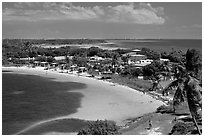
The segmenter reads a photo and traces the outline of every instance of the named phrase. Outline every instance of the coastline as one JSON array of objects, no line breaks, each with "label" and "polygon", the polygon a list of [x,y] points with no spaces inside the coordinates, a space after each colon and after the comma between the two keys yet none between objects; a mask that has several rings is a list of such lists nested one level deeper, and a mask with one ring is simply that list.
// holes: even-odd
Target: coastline
[{"label": "coastline", "polygon": [[[57,45],[44,45],[43,48],[53,48],[68,47],[66,46],[71,47],[85,48],[89,49],[87,48],[96,47],[97,47],[104,50],[109,50],[124,49],[128,49],[124,47],[110,46],[111,45],[117,44],[113,42],[109,42],[107,43],[102,43],[86,44],[63,44],[59,45],[61,44]],[[33,45],[36,47],[41,47],[41,45]]]},{"label": "coastline", "polygon": [[[54,80],[61,81],[65,81],[84,82],[88,85],[88,88],[83,91],[77,90],[72,92],[81,92],[86,96],[82,100],[81,106],[76,113],[66,116],[49,119],[35,123],[18,133],[19,134],[27,131],[41,124],[56,120],[75,118],[78,119],[91,120],[104,119],[116,121],[117,125],[124,126],[127,119],[138,117],[148,113],[154,112],[158,106],[165,104],[162,101],[154,99],[152,96],[143,94],[142,92],[138,91],[126,86],[106,81],[98,80],[94,78],[91,78],[83,76],[78,76],[74,74],[60,73],[55,71],[47,70],[47,71],[42,68],[36,68],[18,67],[20,68],[12,67],[2,67],[2,70],[12,70],[16,73],[22,73],[26,74],[39,75],[45,77],[57,78]],[[134,111],[133,108],[137,108],[139,107],[143,108],[143,112]],[[92,91],[95,90],[95,92],[97,87],[99,90],[96,94]],[[100,89],[105,89],[101,92]]]}]

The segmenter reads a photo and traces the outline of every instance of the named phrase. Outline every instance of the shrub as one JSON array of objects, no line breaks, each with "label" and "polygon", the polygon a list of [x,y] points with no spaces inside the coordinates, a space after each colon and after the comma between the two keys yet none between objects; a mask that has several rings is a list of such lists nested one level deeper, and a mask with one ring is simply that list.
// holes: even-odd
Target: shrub
[{"label": "shrub", "polygon": [[101,120],[96,120],[98,121],[90,122],[90,124],[88,125],[89,126],[83,129],[78,132],[78,135],[113,135],[118,134],[118,128],[115,123],[116,122],[111,121],[103,120],[105,121]]},{"label": "shrub", "polygon": [[194,131],[195,125],[194,127],[194,123],[189,123],[179,122],[175,124],[172,129],[170,135],[182,135],[189,134],[189,131],[190,133]]},{"label": "shrub", "polygon": [[158,113],[163,113],[161,114],[166,113],[173,113],[174,112],[172,106],[167,106],[163,105],[159,107],[158,107],[156,111]]}]

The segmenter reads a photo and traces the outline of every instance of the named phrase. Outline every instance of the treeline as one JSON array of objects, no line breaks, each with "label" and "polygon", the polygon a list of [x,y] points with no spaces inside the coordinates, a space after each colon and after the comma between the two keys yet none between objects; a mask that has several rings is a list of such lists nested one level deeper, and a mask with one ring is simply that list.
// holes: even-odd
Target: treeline
[{"label": "treeline", "polygon": [[[14,39],[10,40],[4,39],[2,45],[2,56],[3,62],[5,62],[10,58],[19,58],[36,57],[40,55],[41,56],[53,57],[58,56],[69,56],[88,57],[97,56],[105,58],[113,58],[116,62],[120,56],[123,62],[127,62],[128,57],[123,57],[122,55],[126,53],[131,52],[131,49],[127,49],[107,50],[101,49],[97,47],[92,47],[87,49],[85,48],[71,47],[67,46],[67,47],[54,48],[50,48],[36,47],[32,45],[35,40],[24,40]],[[168,52],[160,52],[162,53],[146,48],[142,48],[139,50],[141,50],[138,54],[146,55],[148,59],[157,60],[161,58],[168,59],[172,62],[181,64],[186,62],[185,53],[180,50],[179,51],[175,50],[172,50]],[[89,41],[106,42],[103,40],[97,40],[93,39],[95,40],[87,40]],[[48,40],[51,44],[52,42],[56,42],[59,40]],[[80,43],[81,41],[80,39],[76,40],[72,40]],[[37,40],[35,41],[41,42],[45,40],[43,40]],[[86,41],[86,39],[82,39],[82,41]],[[64,41],[60,39],[59,41]],[[73,41],[69,39],[68,41]],[[198,52],[200,54],[201,54],[199,50]]]},{"label": "treeline", "polygon": [[106,58],[114,56],[116,53],[118,57],[121,53],[122,54],[126,53],[131,50],[128,50],[119,49],[112,51],[108,50],[104,50],[97,47],[92,47],[88,49],[84,48],[72,47],[69,46],[57,48],[49,48],[37,47],[33,46],[33,42],[31,41],[20,41],[12,40],[7,43],[6,40],[4,40],[2,46],[2,48],[3,56],[7,58],[20,58],[33,57],[37,57],[38,55],[45,56],[53,56],[51,57],[58,56],[87,56],[89,57],[97,55],[98,56]]},{"label": "treeline", "polygon": [[18,45],[22,43],[29,42],[32,44],[48,44],[52,45],[65,44],[87,44],[102,43],[106,43],[106,41],[102,39],[3,39],[3,43],[2,41],[3,44],[12,45]]}]

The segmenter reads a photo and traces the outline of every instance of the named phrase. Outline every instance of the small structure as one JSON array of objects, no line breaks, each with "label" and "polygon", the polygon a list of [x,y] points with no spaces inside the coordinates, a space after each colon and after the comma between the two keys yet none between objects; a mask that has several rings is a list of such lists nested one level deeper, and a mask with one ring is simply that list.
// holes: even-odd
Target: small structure
[{"label": "small structure", "polygon": [[58,61],[61,60],[65,60],[67,58],[64,56],[57,56],[53,58]]},{"label": "small structure", "polygon": [[26,58],[21,58],[18,60],[25,61],[35,60],[35,58],[33,56],[32,58],[28,57]]},{"label": "small structure", "polygon": [[123,56],[127,57],[125,56],[130,56],[138,54],[138,52],[142,51],[138,49],[135,49],[130,52],[123,54],[121,55]]},{"label": "small structure", "polygon": [[111,75],[113,73],[110,71],[103,71],[102,74],[105,75]]},{"label": "small structure", "polygon": [[86,72],[87,70],[87,68],[85,67],[79,67],[78,70],[78,72],[82,73],[80,72]]},{"label": "small structure", "polygon": [[146,55],[136,54],[135,55],[131,55],[128,60],[128,64],[135,63],[138,61],[147,59]]},{"label": "small structure", "polygon": [[138,75],[138,79],[144,79],[144,76],[140,75],[139,77]]},{"label": "small structure", "polygon": [[40,66],[41,65],[40,61],[34,61],[34,66]]},{"label": "small structure", "polygon": [[138,61],[147,59],[146,55],[139,54],[139,52],[142,50],[136,49],[135,49],[130,52],[124,54],[121,56],[128,57],[128,64],[136,63]]},{"label": "small structure", "polygon": [[59,68],[62,70],[64,70],[66,66],[66,62],[61,61],[61,62],[58,63]]},{"label": "small structure", "polygon": [[141,65],[142,64],[147,64],[147,65],[152,63],[154,61],[150,59],[144,59],[146,60],[141,60],[139,61]]},{"label": "small structure", "polygon": [[51,62],[50,67],[52,67],[54,68],[58,66],[58,63],[52,63]]},{"label": "small structure", "polygon": [[40,62],[40,66],[43,67],[48,67],[48,62]]},{"label": "small structure", "polygon": [[73,65],[71,66],[70,67],[70,71],[76,71],[78,67],[76,66],[78,65]]},{"label": "small structure", "polygon": [[147,59],[143,60],[140,60],[135,63],[132,63],[131,65],[137,68],[140,68],[150,64],[154,61],[153,60]]},{"label": "small structure", "polygon": [[165,62],[169,62],[171,60],[167,59],[160,58],[160,61]]},{"label": "small structure", "polygon": [[104,60],[104,58],[97,56],[92,56],[94,57],[90,57],[89,60],[90,61],[94,61],[92,62],[97,61]]}]

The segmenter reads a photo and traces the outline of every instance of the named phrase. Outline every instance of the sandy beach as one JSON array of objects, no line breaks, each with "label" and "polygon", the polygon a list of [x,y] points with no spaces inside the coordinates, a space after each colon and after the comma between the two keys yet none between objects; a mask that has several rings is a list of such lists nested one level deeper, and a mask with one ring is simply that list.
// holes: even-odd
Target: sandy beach
[{"label": "sandy beach", "polygon": [[86,84],[87,88],[84,89],[74,90],[70,92],[78,92],[83,94],[84,96],[81,101],[81,107],[77,111],[77,112],[72,114],[59,117],[54,117],[50,119],[46,119],[41,121],[37,121],[21,131],[16,134],[20,134],[38,126],[42,124],[56,120],[74,118],[88,120],[93,120],[102,119],[113,120],[119,125],[123,125],[124,120],[131,118],[137,117],[147,113],[154,112],[156,109],[158,107],[164,103],[140,92],[125,86],[120,85],[109,82],[86,77],[80,76],[48,70],[47,71],[42,68],[13,67],[3,67],[2,70],[12,71],[15,73],[38,75],[45,77],[52,78],[56,78],[53,80],[59,81],[63,81],[61,82],[68,81],[77,82]]}]

